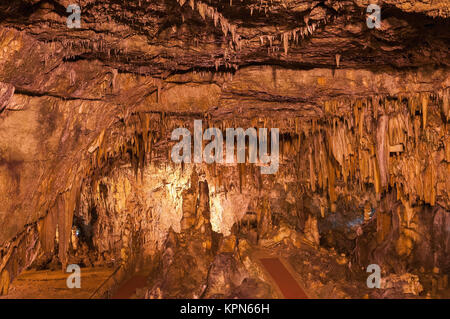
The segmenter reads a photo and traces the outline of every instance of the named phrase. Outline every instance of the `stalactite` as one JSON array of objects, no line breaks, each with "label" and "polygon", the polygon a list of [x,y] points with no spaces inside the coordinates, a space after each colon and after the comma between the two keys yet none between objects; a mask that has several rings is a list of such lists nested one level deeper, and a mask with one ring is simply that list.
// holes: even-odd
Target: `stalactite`
[{"label": "stalactite", "polygon": [[205,12],[206,8],[206,5],[205,4],[201,2],[197,2],[197,9],[199,13],[203,20],[207,19],[206,18]]},{"label": "stalactite", "polygon": [[287,55],[289,46],[288,34],[287,33],[283,33],[283,42],[285,55]]},{"label": "stalactite", "polygon": [[3,269],[1,270],[0,271],[0,296],[7,295],[9,291],[10,283],[11,280],[10,275],[7,269]]},{"label": "stalactite", "polygon": [[388,147],[387,132],[389,117],[384,115],[379,118],[377,128],[377,158],[379,166],[380,177],[381,187],[386,187],[388,183],[389,179],[389,158]]},{"label": "stalactite", "polygon": [[[143,138],[139,136],[137,137],[138,145],[138,155],[139,165],[141,172],[141,181],[143,181],[143,177],[145,162],[145,145],[143,141],[141,139]],[[169,160],[170,158],[170,153],[169,155]],[[170,152],[169,148],[168,149]]]},{"label": "stalactite", "polygon": [[442,97],[442,110],[445,117],[447,121],[450,119],[450,113],[449,100],[448,91],[446,90],[444,90]]},{"label": "stalactite", "polygon": [[422,94],[422,107],[423,125],[423,129],[427,128],[426,127],[427,122],[428,104],[428,97],[426,93]]},{"label": "stalactite", "polygon": [[322,205],[321,204],[320,209],[321,217],[324,218],[325,218],[325,207]]},{"label": "stalactite", "polygon": [[433,206],[435,205],[436,195],[435,187],[436,183],[435,182],[436,180],[434,164],[432,159],[430,159],[427,168],[425,169],[425,173],[423,177],[423,187],[424,193],[423,200]]},{"label": "stalactite", "polygon": [[381,183],[380,172],[377,159],[376,156],[376,151],[375,147],[372,143],[370,146],[371,167],[371,172],[374,183],[375,189],[375,191],[378,197],[381,193]]},{"label": "stalactite", "polygon": [[41,245],[45,253],[50,253],[54,250],[55,242],[58,212],[57,213],[56,207],[53,207],[48,210],[47,215],[39,223],[38,228]]},{"label": "stalactite", "polygon": [[339,69],[341,56],[340,54],[336,54],[335,57],[337,69],[338,67]]},{"label": "stalactite", "polygon": [[242,187],[244,186],[245,180],[245,176],[246,170],[245,163],[238,163],[239,174],[240,192],[241,194],[242,192]]},{"label": "stalactite", "polygon": [[97,162],[96,160],[97,167],[101,167],[102,165],[102,160],[105,150],[104,145],[105,129],[104,131],[103,129],[98,138],[98,142],[96,144],[98,145],[97,158]]},{"label": "stalactite", "polygon": [[[328,158],[327,162],[328,174],[328,193],[330,201],[331,204],[334,204],[337,199],[336,193],[335,190],[335,171],[331,161],[329,157]],[[334,205],[332,205],[330,206],[334,207]],[[334,212],[336,212],[332,210],[334,209],[331,210]]]},{"label": "stalactite", "polygon": [[418,150],[419,138],[421,130],[420,129],[420,118],[419,116],[415,116],[414,121],[414,133],[416,150]]},{"label": "stalactite", "polygon": [[58,196],[56,204],[56,208],[58,212],[58,230],[57,234],[59,246],[58,252],[59,254],[59,259],[62,264],[63,270],[64,270],[66,266],[68,261],[68,257],[67,252],[69,247],[70,237],[70,232],[72,224],[72,221],[68,222],[71,217],[66,209],[65,194]]},{"label": "stalactite", "polygon": [[314,192],[316,191],[316,184],[314,168],[313,153],[312,147],[310,145],[309,152],[309,161],[310,183],[311,191]]}]

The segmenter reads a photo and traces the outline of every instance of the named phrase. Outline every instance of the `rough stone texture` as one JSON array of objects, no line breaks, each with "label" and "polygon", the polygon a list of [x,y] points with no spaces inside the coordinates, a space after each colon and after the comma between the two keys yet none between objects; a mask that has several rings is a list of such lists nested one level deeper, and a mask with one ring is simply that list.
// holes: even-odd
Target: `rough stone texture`
[{"label": "rough stone texture", "polygon": [[[177,287],[184,256],[197,266],[196,251],[237,254],[236,240],[243,236],[251,243],[273,244],[291,241],[298,249],[301,233],[311,244],[335,247],[349,255],[354,265],[365,267],[375,261],[396,273],[422,268],[440,278],[450,271],[449,254],[450,167],[449,98],[450,37],[448,1],[382,1],[382,29],[367,29],[364,10],[370,1],[208,1],[111,1],[81,0],[82,29],[68,29],[66,7],[71,1],[15,0],[0,4],[0,236],[0,289],[34,262],[65,264],[74,258],[98,264],[154,265],[167,254],[168,236],[198,236],[206,244],[186,252],[174,241],[173,255],[150,293],[152,297],[175,296],[182,290],[185,296],[201,296],[209,263],[190,287]],[[171,130],[182,126],[192,130],[193,119],[203,119],[204,127],[280,127],[281,164],[277,175],[261,176],[258,165],[197,165],[198,176],[193,175],[193,165],[175,165],[169,160]],[[244,296],[250,287],[257,286],[263,297],[268,294],[261,280],[253,277],[220,294]],[[72,225],[82,231],[84,245],[78,253],[72,238]],[[201,208],[198,179],[209,186],[202,196]]]}]

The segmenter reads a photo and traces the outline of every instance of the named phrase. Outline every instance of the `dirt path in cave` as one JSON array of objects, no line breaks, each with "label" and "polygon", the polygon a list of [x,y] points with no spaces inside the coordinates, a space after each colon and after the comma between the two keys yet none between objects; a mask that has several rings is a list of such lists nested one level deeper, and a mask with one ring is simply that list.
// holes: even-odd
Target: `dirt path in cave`
[{"label": "dirt path in cave", "polygon": [[259,260],[273,281],[275,282],[284,298],[289,299],[308,299],[308,295],[304,291],[297,281],[279,258],[275,257],[260,257]]},{"label": "dirt path in cave", "polygon": [[81,269],[81,289],[69,289],[67,286],[67,279],[69,274],[60,270],[28,270],[19,275],[12,283],[8,295],[4,296],[0,296],[0,299],[88,299],[97,288],[113,274],[113,269],[105,267],[89,267]]},{"label": "dirt path in cave", "polygon": [[147,282],[148,276],[145,275],[141,273],[137,273],[139,274],[135,274],[129,279],[122,284],[114,294],[111,299],[129,299],[134,295],[135,295],[137,289],[143,288],[146,286]]}]

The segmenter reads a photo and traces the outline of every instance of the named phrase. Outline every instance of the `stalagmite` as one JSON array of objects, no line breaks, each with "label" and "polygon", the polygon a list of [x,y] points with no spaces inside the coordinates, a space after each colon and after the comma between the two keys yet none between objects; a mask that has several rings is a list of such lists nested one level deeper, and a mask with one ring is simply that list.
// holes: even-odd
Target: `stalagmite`
[{"label": "stalagmite", "polygon": [[318,247],[320,243],[320,237],[318,227],[317,218],[314,216],[310,214],[307,219],[305,225],[305,235],[306,239],[310,242],[316,247]]}]

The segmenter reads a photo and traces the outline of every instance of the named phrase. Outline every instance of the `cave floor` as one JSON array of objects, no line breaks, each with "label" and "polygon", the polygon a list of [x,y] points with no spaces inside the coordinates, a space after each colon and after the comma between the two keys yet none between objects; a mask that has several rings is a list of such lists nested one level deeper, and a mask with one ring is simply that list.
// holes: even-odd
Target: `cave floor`
[{"label": "cave floor", "polygon": [[[432,274],[418,273],[424,291],[418,295],[408,294],[398,290],[392,289],[369,289],[366,284],[367,278],[370,274],[365,272],[364,269],[356,270],[354,268],[350,270],[348,257],[337,253],[334,249],[316,248],[309,245],[303,242],[300,248],[281,242],[269,248],[260,248],[254,247],[253,258],[260,260],[266,258],[275,258],[279,260],[288,271],[290,275],[296,279],[292,286],[298,284],[305,293],[308,298],[331,299],[368,299],[377,298],[422,299],[429,298],[446,299],[450,298],[450,289],[438,290],[432,293],[431,280]],[[272,285],[279,296],[283,296],[278,284],[271,275],[266,272],[266,279]]]},{"label": "cave floor", "polygon": [[299,248],[281,244],[269,249],[259,250],[256,254],[260,260],[266,256],[277,257],[285,267],[305,293],[308,298],[332,299],[351,298],[353,299],[368,298],[371,290],[365,286],[367,277],[362,273],[351,273],[348,268],[347,258],[327,249],[317,249],[304,244]]},{"label": "cave floor", "polygon": [[[426,275],[419,276],[426,291],[416,296],[402,293],[388,294],[382,289],[370,289],[366,287],[367,274],[363,271],[350,271],[347,257],[337,253],[332,249],[316,248],[304,243],[299,247],[281,242],[269,247],[249,245],[249,254],[253,265],[258,265],[264,278],[263,280],[271,285],[275,293],[273,298],[318,298],[322,299],[399,298],[427,298],[427,292],[431,290]],[[66,281],[69,275],[61,271],[43,270],[39,271],[33,270],[24,271],[10,286],[9,294],[0,298],[1,299],[88,299],[113,273],[113,268],[82,268],[81,275],[81,289],[67,289]],[[122,299],[143,297],[148,276],[141,271],[123,282],[112,297]],[[450,298],[450,289],[439,291],[432,298]]]},{"label": "cave floor", "polygon": [[131,276],[132,277],[124,281],[113,294],[112,299],[136,299],[137,297],[143,291],[139,291],[146,287],[148,281],[148,277],[149,272],[141,271]]},{"label": "cave floor", "polygon": [[273,285],[278,287],[282,296],[287,299],[308,299],[308,297],[301,286],[286,266],[286,263],[282,261],[277,257],[270,257],[268,258],[260,258],[259,260],[267,272],[269,277],[274,281]]},{"label": "cave floor", "polygon": [[24,272],[17,278],[13,282],[10,287],[8,295],[0,297],[0,299],[88,299],[101,284],[113,273],[114,269],[110,268],[81,268],[81,289],[69,289],[66,283],[67,279],[70,274],[61,271],[45,270],[38,271],[34,270],[29,270]]}]

